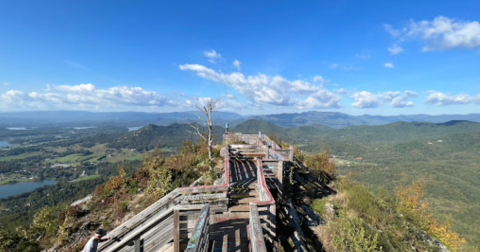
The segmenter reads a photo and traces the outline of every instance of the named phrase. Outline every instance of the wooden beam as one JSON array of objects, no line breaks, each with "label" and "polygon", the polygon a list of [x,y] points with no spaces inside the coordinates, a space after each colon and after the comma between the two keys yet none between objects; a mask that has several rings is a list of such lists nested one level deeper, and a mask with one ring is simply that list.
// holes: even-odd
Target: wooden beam
[{"label": "wooden beam", "polygon": [[176,209],[174,211],[174,252],[180,252],[180,229],[179,225],[180,223],[180,213],[179,215],[180,210]]},{"label": "wooden beam", "polygon": [[142,239],[141,241],[140,237],[137,237],[134,241],[134,251],[137,252],[143,252],[142,245],[141,247]]}]

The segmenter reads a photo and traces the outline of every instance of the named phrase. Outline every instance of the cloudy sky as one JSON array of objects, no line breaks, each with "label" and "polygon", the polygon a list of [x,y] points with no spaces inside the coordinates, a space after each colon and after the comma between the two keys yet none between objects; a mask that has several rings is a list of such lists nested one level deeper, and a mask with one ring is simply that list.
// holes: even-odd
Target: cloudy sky
[{"label": "cloudy sky", "polygon": [[465,0],[399,1],[197,1],[62,1],[20,1],[0,1],[0,111],[61,110],[170,112],[192,110],[196,103],[221,96],[224,110],[245,114],[263,114],[312,111],[331,111],[355,114],[397,115],[402,114],[455,114],[480,113],[480,1]]}]

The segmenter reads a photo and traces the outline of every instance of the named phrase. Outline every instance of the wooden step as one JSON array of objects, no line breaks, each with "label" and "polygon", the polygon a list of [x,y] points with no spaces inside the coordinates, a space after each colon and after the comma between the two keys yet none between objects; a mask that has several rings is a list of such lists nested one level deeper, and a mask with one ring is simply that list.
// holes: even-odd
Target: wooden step
[{"label": "wooden step", "polygon": [[229,212],[250,212],[250,206],[248,205],[236,205],[234,206],[233,206],[229,208]]},{"label": "wooden step", "polygon": [[239,205],[244,204],[249,204],[250,202],[254,202],[261,201],[256,197],[247,197],[249,198],[244,198],[240,199],[237,201],[235,202],[238,203]]}]

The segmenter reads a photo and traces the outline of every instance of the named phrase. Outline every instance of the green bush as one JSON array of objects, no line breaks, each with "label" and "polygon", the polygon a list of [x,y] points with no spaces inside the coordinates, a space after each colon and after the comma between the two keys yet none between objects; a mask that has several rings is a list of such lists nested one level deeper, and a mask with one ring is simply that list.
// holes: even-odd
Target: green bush
[{"label": "green bush", "polygon": [[372,235],[372,231],[365,228],[366,224],[364,223],[362,219],[356,217],[347,219],[346,217],[342,217],[335,222],[334,223],[335,226],[334,229],[336,232],[333,239],[333,244],[336,251],[355,252],[365,252],[382,251],[382,247],[378,245],[378,234],[376,233]]}]

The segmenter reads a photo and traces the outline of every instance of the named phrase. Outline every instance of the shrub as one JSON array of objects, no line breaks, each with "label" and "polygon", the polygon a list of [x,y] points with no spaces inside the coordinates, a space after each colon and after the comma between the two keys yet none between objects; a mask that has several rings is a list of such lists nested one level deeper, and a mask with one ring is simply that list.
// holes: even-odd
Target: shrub
[{"label": "shrub", "polygon": [[340,219],[334,222],[334,226],[332,227],[332,231],[335,232],[333,240],[333,244],[336,251],[355,252],[365,252],[382,251],[382,247],[379,247],[377,243],[378,235],[376,232],[374,235],[368,234],[365,228],[366,224],[364,223],[362,219],[355,217],[347,219],[346,217],[341,217]]}]

